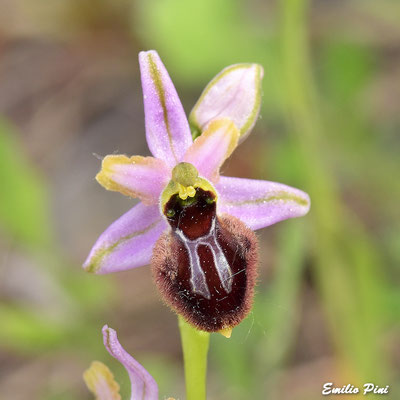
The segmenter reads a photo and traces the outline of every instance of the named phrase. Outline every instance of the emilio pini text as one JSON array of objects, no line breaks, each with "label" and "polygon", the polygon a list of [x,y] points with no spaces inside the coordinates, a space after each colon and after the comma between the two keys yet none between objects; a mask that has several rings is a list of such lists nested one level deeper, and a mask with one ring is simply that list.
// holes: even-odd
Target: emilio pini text
[{"label": "emilio pini text", "polygon": [[384,395],[389,393],[389,385],[382,387],[378,386],[373,383],[365,383],[362,388],[360,388],[350,384],[345,385],[341,387],[335,387],[332,382],[328,382],[323,385],[322,394],[323,395],[346,394],[359,394],[366,395],[371,393]]}]

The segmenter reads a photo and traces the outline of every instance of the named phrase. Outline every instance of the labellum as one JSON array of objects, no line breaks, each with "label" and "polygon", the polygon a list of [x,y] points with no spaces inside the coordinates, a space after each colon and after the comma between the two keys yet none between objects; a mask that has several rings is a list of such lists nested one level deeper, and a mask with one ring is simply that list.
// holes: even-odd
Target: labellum
[{"label": "labellum", "polygon": [[240,322],[251,309],[255,283],[258,253],[256,236],[248,227],[237,218],[227,215],[217,215],[217,193],[211,184],[206,180],[197,176],[197,171],[190,163],[179,163],[173,171],[172,180],[161,196],[162,211],[171,227],[170,231],[163,234],[155,245],[151,264],[154,278],[163,298],[170,307],[199,329],[211,332],[229,330]]}]

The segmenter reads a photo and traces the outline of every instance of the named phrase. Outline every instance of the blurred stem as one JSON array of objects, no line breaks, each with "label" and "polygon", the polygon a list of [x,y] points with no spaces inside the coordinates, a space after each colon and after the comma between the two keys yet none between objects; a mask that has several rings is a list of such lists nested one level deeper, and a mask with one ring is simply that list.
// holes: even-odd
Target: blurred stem
[{"label": "blurred stem", "polygon": [[260,301],[256,303],[257,311],[267,319],[264,324],[269,327],[269,332],[263,346],[260,347],[257,357],[261,358],[262,367],[260,372],[265,375],[269,371],[277,370],[293,344],[294,336],[298,329],[297,328],[300,314],[300,304],[299,300],[302,283],[301,275],[303,274],[306,264],[305,260],[307,237],[306,224],[302,221],[289,221],[282,226],[279,232],[279,237],[278,258],[274,278],[267,293],[262,296],[258,296]]},{"label": "blurred stem", "polygon": [[320,113],[318,96],[312,76],[312,70],[309,57],[309,49],[307,31],[307,14],[309,6],[309,0],[282,0],[282,54],[283,70],[286,94],[286,111],[292,130],[296,135],[300,151],[303,157],[303,166],[305,170],[307,182],[310,190],[323,200],[322,204],[313,202],[313,211],[318,214],[318,222],[327,221],[332,228],[336,223],[334,215],[339,212],[336,190],[325,167],[325,161],[321,159],[320,140],[323,129],[323,124]]},{"label": "blurred stem", "polygon": [[356,218],[349,218],[348,210],[342,205],[336,186],[324,158],[324,133],[329,127],[325,126],[321,116],[321,103],[313,80],[307,28],[307,14],[309,10],[309,0],[281,0],[282,33],[281,38],[283,83],[286,97],[285,109],[290,131],[294,132],[297,147],[301,157],[305,187],[312,200],[311,216],[314,231],[311,239],[315,258],[313,266],[318,287],[330,325],[330,329],[341,357],[343,373],[359,380],[375,378],[379,377],[384,369],[384,364],[377,343],[379,336],[379,329],[382,325],[379,309],[375,304],[379,298],[378,293],[381,287],[381,281],[373,247]]},{"label": "blurred stem", "polygon": [[178,318],[181,337],[184,360],[185,379],[186,387],[186,400],[206,400],[206,383],[207,361],[207,357],[209,346],[209,339],[210,335],[208,332],[200,331],[187,323],[179,316]]},{"label": "blurred stem", "polygon": [[[279,398],[280,394],[281,372],[285,362],[294,346],[301,316],[301,305],[300,298],[303,285],[302,276],[306,266],[306,257],[308,238],[307,220],[293,220],[281,225],[279,232],[279,245],[277,255],[276,268],[274,272],[274,277],[267,291],[263,291],[256,297],[255,312],[261,325],[268,327],[268,333],[262,337],[257,347],[257,353],[253,356],[257,362],[257,379],[266,383],[270,398]],[[261,392],[259,392],[251,398],[262,398]]]}]

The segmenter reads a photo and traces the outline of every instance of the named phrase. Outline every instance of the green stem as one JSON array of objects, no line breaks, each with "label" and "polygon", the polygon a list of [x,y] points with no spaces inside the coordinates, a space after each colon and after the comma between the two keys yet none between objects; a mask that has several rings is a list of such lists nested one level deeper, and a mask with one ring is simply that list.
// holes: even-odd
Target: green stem
[{"label": "green stem", "polygon": [[187,400],[206,400],[206,383],[207,361],[207,356],[209,345],[209,339],[210,335],[208,332],[200,331],[195,328],[191,325],[187,323],[179,316],[179,327],[181,335],[182,346],[184,359],[184,364],[186,388],[186,396]]}]

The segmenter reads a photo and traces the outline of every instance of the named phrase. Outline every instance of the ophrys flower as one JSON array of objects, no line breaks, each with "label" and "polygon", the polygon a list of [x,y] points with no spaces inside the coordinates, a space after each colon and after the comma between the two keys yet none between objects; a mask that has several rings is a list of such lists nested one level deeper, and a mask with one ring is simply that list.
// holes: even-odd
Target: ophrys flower
[{"label": "ophrys flower", "polygon": [[167,304],[198,328],[207,331],[229,330],[245,317],[251,306],[256,275],[257,253],[257,240],[252,230],[268,226],[284,219],[301,216],[309,211],[309,196],[303,192],[279,183],[219,176],[220,167],[254,125],[260,108],[262,67],[256,64],[238,64],[227,68],[214,78],[206,88],[194,108],[189,118],[195,136],[200,135],[194,141],[184,111],[170,78],[156,51],[148,51],[139,54],[144,100],[146,135],[149,148],[154,157],[112,155],[104,158],[101,171],[96,178],[106,189],[115,190],[130,196],[139,198],[141,202],[116,221],[100,236],[84,265],[87,271],[101,274],[129,269],[151,263],[156,284]]}]

